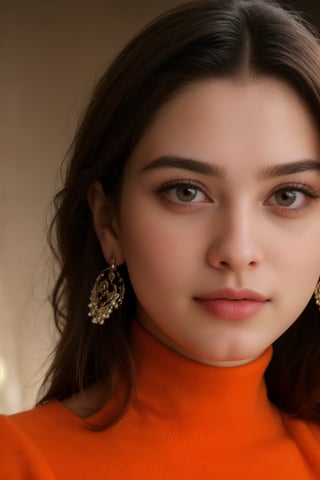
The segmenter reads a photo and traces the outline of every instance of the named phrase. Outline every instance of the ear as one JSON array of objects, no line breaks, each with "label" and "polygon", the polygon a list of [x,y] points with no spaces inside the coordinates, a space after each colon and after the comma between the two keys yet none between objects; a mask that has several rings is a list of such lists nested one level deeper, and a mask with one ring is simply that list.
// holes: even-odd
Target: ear
[{"label": "ear", "polygon": [[115,257],[117,265],[124,263],[124,255],[121,246],[117,219],[114,207],[109,199],[107,199],[104,193],[100,182],[94,182],[90,187],[88,191],[87,198],[91,210],[95,231],[97,236],[104,256],[107,262],[110,263],[111,259]]}]

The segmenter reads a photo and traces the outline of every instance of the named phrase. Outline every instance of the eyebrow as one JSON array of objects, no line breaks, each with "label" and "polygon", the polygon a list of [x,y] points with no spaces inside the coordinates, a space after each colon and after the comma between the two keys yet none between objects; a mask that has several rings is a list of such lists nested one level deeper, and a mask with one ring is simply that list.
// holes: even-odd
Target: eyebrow
[{"label": "eyebrow", "polygon": [[[225,170],[217,165],[193,159],[172,155],[165,155],[153,160],[142,168],[140,172],[142,174],[149,171],[160,169],[175,168],[215,177],[216,178],[224,178],[226,175]],[[320,162],[316,160],[308,159],[293,162],[275,165],[271,165],[264,168],[259,172],[258,176],[263,179],[266,179],[299,173],[312,170],[320,171]]]},{"label": "eyebrow", "polygon": [[261,175],[262,178],[270,178],[288,175],[313,170],[320,170],[320,162],[316,160],[307,159],[305,160],[297,161],[295,162],[276,165],[272,165],[267,167],[262,170]]},{"label": "eyebrow", "polygon": [[223,177],[224,174],[222,169],[216,165],[198,160],[178,156],[170,155],[165,155],[167,156],[162,156],[152,161],[146,165],[142,168],[140,173],[144,173],[148,171],[159,169],[174,168],[186,170],[196,173],[218,177]]}]

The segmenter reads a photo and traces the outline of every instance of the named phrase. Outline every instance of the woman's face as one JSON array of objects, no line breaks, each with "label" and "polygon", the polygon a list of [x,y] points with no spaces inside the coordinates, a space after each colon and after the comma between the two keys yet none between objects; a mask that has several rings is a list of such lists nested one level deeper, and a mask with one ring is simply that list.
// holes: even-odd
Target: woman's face
[{"label": "woman's face", "polygon": [[120,212],[116,222],[117,240],[127,266],[138,304],[137,319],[152,333],[174,349],[201,362],[224,365],[242,363],[258,356],[292,324],[305,307],[313,293],[320,271],[320,157],[319,132],[314,120],[303,102],[289,86],[271,77],[244,81],[217,79],[195,83],[187,88],[161,109],[133,152],[125,171]]}]

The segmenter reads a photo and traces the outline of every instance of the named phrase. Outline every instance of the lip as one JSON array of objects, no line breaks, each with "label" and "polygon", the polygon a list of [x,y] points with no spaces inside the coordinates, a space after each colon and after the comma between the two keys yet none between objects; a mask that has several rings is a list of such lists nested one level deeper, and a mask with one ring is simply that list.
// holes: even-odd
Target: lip
[{"label": "lip", "polygon": [[197,297],[194,299],[212,315],[223,320],[244,320],[253,316],[259,312],[269,300],[268,298],[257,292],[249,289],[236,289],[224,288]]},{"label": "lip", "polygon": [[262,302],[268,301],[268,298],[257,292],[256,291],[244,288],[236,289],[226,288],[216,290],[212,292],[202,295],[195,297],[199,300],[212,300],[216,299],[235,300],[251,300],[255,301]]}]

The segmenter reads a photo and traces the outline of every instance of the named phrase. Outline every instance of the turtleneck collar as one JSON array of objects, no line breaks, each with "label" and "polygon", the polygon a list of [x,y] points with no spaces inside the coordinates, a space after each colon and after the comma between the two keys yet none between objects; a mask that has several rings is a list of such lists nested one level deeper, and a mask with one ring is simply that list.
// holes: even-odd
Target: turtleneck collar
[{"label": "turtleneck collar", "polygon": [[[283,415],[268,401],[264,380],[264,372],[271,357],[271,348],[253,362],[239,367],[212,367],[187,359],[171,350],[137,325],[133,325],[131,346],[137,369],[137,388],[125,413],[117,422],[98,433],[88,429],[88,422],[76,416],[57,400],[16,416],[13,420],[12,429],[5,421],[3,441],[4,451],[8,445],[7,437],[18,446],[7,451],[14,452],[12,466],[18,464],[28,469],[32,465],[43,467],[41,478],[48,478],[54,472],[57,478],[92,478],[93,468],[95,478],[121,479],[126,478],[161,480],[167,478],[172,480],[235,479],[318,479],[320,470],[319,459],[319,428]],[[115,419],[115,415],[123,405],[120,381],[117,390],[101,411],[87,420],[92,427],[97,419],[98,426]],[[22,450],[26,452],[27,457],[21,457]]]},{"label": "turtleneck collar", "polygon": [[196,425],[201,429],[207,429],[213,426],[216,433],[227,430],[230,425],[234,434],[239,428],[243,435],[243,429],[257,433],[257,425],[261,428],[273,421],[275,408],[268,401],[264,377],[264,373],[272,357],[272,347],[268,348],[261,356],[252,362],[241,366],[231,367],[223,367],[211,366],[191,360],[177,353],[166,346],[135,322],[132,331],[131,346],[137,372],[136,389],[134,400],[134,408],[151,413],[156,417],[173,418],[187,426]]}]

